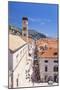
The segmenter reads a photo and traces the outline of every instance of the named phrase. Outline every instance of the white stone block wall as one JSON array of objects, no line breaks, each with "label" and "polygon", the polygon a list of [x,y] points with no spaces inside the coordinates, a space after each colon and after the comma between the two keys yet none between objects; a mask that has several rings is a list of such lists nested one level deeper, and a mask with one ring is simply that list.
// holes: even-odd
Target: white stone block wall
[{"label": "white stone block wall", "polygon": [[[47,77],[53,76],[51,77],[54,78],[54,74],[58,74],[58,72],[54,72],[53,69],[56,64],[58,67],[58,63],[54,63],[54,60],[57,60],[57,58],[39,58],[39,64],[40,72],[40,76],[42,81],[46,81],[43,79],[45,79],[45,75],[47,75]],[[49,71],[45,72],[45,66],[49,67],[48,68],[48,70]],[[47,64],[46,62],[45,64],[45,60],[48,60]]]},{"label": "white stone block wall", "polygon": [[[28,56],[28,45],[27,44],[15,52],[13,53],[12,54],[9,50],[9,68],[12,69],[13,70],[12,75],[13,75],[12,82],[12,83],[10,81],[11,81],[11,77],[9,77],[9,83],[9,88],[11,88],[11,84],[12,84],[13,83],[12,88],[22,87],[21,86],[23,87],[26,82],[25,81],[25,67],[27,63],[28,58],[27,60]],[[16,81],[18,77],[18,85],[17,87],[17,82]],[[12,67],[13,68],[11,68],[11,67]]]}]

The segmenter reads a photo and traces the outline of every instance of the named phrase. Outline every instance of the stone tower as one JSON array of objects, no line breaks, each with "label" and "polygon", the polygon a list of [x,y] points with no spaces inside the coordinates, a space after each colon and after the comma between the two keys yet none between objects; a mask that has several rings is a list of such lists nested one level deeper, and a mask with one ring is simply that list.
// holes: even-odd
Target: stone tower
[{"label": "stone tower", "polygon": [[22,36],[24,36],[28,38],[28,18],[27,17],[23,17],[22,20]]}]

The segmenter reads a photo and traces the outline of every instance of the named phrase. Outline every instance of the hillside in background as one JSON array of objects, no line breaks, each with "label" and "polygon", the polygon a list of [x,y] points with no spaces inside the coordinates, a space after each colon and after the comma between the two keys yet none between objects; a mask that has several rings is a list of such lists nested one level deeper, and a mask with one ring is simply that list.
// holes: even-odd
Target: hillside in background
[{"label": "hillside in background", "polygon": [[43,34],[36,31],[37,30],[29,29],[28,31],[29,37],[32,37],[34,39],[46,38],[46,35]]},{"label": "hillside in background", "polygon": [[[41,33],[37,32],[37,30],[29,29],[28,32],[28,36],[34,39],[46,38],[47,36]],[[22,29],[21,28],[17,28],[13,26],[9,25],[9,30],[12,30],[20,32],[21,35],[22,33]]]}]

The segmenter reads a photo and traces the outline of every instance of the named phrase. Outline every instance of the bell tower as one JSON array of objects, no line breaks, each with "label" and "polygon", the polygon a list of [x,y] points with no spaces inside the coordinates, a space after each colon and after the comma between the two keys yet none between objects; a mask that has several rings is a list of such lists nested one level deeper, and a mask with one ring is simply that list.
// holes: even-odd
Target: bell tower
[{"label": "bell tower", "polygon": [[28,38],[28,18],[27,17],[23,17],[22,20],[22,36],[24,36]]}]

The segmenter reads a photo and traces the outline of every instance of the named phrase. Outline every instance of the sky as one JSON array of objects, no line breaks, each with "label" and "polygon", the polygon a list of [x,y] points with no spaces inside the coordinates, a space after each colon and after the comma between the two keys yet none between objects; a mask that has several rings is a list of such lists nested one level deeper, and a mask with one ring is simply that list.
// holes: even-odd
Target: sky
[{"label": "sky", "polygon": [[52,37],[56,38],[57,37],[58,27],[58,5],[56,4],[47,4],[37,3],[39,4],[35,3],[31,3],[17,2],[13,2],[9,1],[8,4],[8,23],[19,28],[22,28],[22,17],[26,16],[27,18],[28,16],[28,27],[29,29],[33,29],[50,37]]}]

